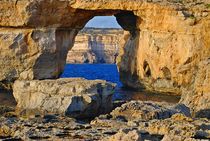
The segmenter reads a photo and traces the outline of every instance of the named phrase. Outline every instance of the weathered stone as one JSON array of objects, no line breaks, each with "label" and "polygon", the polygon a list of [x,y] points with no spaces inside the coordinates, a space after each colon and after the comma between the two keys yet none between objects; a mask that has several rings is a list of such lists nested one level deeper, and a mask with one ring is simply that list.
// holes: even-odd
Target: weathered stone
[{"label": "weathered stone", "polygon": [[99,80],[88,80],[80,78],[62,78],[64,79],[50,80],[37,80],[29,81],[19,80],[15,81],[13,89],[13,93],[15,98],[17,102],[17,108],[20,112],[25,110],[35,112],[39,111],[42,113],[56,113],[63,114],[74,117],[79,118],[89,117],[93,117],[101,113],[109,112],[112,108],[112,96],[115,85],[113,83],[109,83],[105,81]]},{"label": "weathered stone", "polygon": [[37,116],[29,119],[27,118],[10,118],[0,117],[0,139],[7,140],[7,139],[36,140],[40,139],[45,140],[101,140],[105,141],[110,139],[121,140],[132,139],[134,140],[139,139],[144,140],[159,141],[163,139],[163,141],[175,141],[173,140],[182,141],[184,140],[189,141],[195,141],[206,140],[206,141],[210,139],[210,121],[206,119],[194,119],[183,115],[178,113],[174,115],[170,118],[159,120],[155,119],[147,121],[138,120],[132,122],[137,122],[138,126],[129,124],[129,127],[126,122],[119,121],[115,119],[105,117],[99,118],[98,117],[91,121],[91,124],[87,123],[83,121],[73,119],[65,116],[55,115]]},{"label": "weathered stone", "polygon": [[111,128],[113,128],[117,129],[129,127],[126,125],[126,122],[118,121],[114,119],[101,119],[96,117],[95,119],[91,121],[91,125],[98,127],[97,126]]},{"label": "weathered stone", "polygon": [[140,133],[139,134],[137,130],[129,130],[123,129],[125,130],[121,130],[116,134],[111,137],[110,137],[109,141],[141,141],[142,139]]},{"label": "weathered stone", "polygon": [[[193,120],[186,117],[184,118],[177,118],[181,115],[177,114],[169,118],[162,120],[151,120],[150,122],[146,122],[147,124],[147,126],[140,124],[139,129],[143,129],[147,131],[151,134],[167,135],[176,136],[171,139],[176,139],[176,138],[181,141],[187,138],[192,138],[195,136],[198,126],[197,126],[193,123]],[[177,138],[177,133],[180,136],[178,137]],[[182,117],[184,117],[184,116],[180,116]]]},{"label": "weathered stone", "polygon": [[14,132],[14,130],[13,129],[9,129],[11,128],[6,125],[1,125],[0,128],[0,133],[1,137],[7,137],[11,136]]},{"label": "weathered stone", "polygon": [[[160,141],[175,141],[173,140],[179,141],[183,141],[183,138],[181,136],[177,135],[164,135],[164,138]],[[195,141],[197,140],[192,138],[189,138],[185,139],[185,141]]]},{"label": "weathered stone", "polygon": [[129,121],[132,120],[141,120],[146,121],[154,119],[164,119],[169,118],[173,115],[177,113],[182,113],[186,115],[186,116],[190,116],[190,110],[185,105],[179,104],[174,106],[170,106],[165,103],[150,102],[144,101],[146,102],[140,101],[132,101],[122,105],[122,106],[115,109],[111,112],[111,114],[114,118],[123,117],[127,120]]},{"label": "weathered stone", "polygon": [[73,43],[74,38],[78,30],[59,30],[54,28],[44,29],[24,29],[0,28],[0,51],[1,49],[0,56],[0,69],[3,73],[0,73],[0,81],[8,81],[12,82],[16,79],[25,79],[29,80],[32,79],[57,78],[61,72],[64,68],[66,55],[68,54],[63,52],[67,52]]},{"label": "weathered stone", "polygon": [[0,116],[2,116],[10,112],[14,112],[15,110],[15,108],[13,107],[4,106],[0,106]]},{"label": "weathered stone", "polygon": [[190,92],[185,89],[184,90],[182,97],[180,102],[181,102],[191,107],[191,109],[195,112],[193,112],[195,116],[201,117],[205,117],[210,118],[210,78],[210,59],[206,59],[208,60],[199,63],[198,66],[198,71],[196,75],[197,76],[194,81],[196,81],[195,82],[191,88],[192,88]]},{"label": "weathered stone", "polygon": [[196,1],[186,0],[182,1],[170,0],[149,0],[148,2],[143,0],[113,0],[90,0],[78,1],[60,0],[40,1],[34,0],[10,1],[4,0],[0,2],[0,81],[4,82],[13,81],[17,79],[35,79],[58,78],[63,69],[68,51],[73,45],[73,41],[76,34],[92,17],[99,15],[115,15],[117,20],[123,29],[127,30],[130,34],[125,37],[124,46],[121,56],[120,62],[118,63],[122,81],[125,85],[136,88],[146,88],[154,91],[169,92],[182,95],[182,102],[190,107],[196,112],[202,110],[209,109],[209,102],[209,60],[210,51],[209,47],[210,41],[210,27],[209,0],[202,0]]}]

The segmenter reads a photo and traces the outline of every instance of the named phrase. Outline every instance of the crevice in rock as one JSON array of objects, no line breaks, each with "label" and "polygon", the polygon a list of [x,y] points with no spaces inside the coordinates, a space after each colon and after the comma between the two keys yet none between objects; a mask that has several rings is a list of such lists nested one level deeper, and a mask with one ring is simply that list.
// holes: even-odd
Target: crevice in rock
[{"label": "crevice in rock", "polygon": [[144,73],[145,77],[151,77],[151,70],[149,65],[147,61],[144,61],[143,66]]},{"label": "crevice in rock", "polygon": [[163,67],[162,70],[163,74],[165,79],[170,80],[171,80],[171,72],[167,67]]}]

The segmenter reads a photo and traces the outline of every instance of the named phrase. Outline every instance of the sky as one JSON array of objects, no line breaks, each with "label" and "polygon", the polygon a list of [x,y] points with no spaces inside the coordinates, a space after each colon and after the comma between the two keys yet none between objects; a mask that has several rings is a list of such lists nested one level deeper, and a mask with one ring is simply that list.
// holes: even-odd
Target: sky
[{"label": "sky", "polygon": [[115,17],[113,16],[96,16],[88,22],[85,27],[89,27],[102,28],[121,28],[119,24],[117,22]]}]

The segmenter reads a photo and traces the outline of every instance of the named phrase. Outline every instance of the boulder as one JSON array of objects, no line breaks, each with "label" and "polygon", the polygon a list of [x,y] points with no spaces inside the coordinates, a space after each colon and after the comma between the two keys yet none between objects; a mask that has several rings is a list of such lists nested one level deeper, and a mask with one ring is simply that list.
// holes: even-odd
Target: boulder
[{"label": "boulder", "polygon": [[101,80],[88,80],[81,78],[61,78],[63,79],[49,80],[34,80],[30,81],[20,80],[15,81],[13,88],[13,94],[17,102],[17,111],[21,113],[22,112],[31,112],[35,114],[38,113],[44,114],[49,113],[55,113],[59,114],[66,115],[77,118],[84,118],[93,117],[101,113],[109,112],[112,108],[112,95],[116,84],[111,83]]}]

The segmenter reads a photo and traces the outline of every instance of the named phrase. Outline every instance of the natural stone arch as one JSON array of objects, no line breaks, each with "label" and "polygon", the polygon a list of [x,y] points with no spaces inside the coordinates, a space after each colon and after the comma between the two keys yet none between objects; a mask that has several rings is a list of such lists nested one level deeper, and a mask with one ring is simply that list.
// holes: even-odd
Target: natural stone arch
[{"label": "natural stone arch", "polygon": [[[136,33],[131,32],[131,35],[137,35],[133,37],[128,34],[125,37],[125,46],[122,50],[123,58],[118,62],[121,74],[126,74],[128,77],[123,81],[131,86],[134,86],[138,88],[145,85],[150,88],[155,87],[154,82],[163,75],[161,68],[167,67],[170,71],[173,78],[171,81],[176,84],[175,88],[182,92],[182,101],[191,107],[197,105],[195,102],[198,96],[195,96],[194,99],[189,100],[193,96],[199,94],[205,95],[208,100],[209,86],[210,81],[209,76],[209,59],[210,51],[209,47],[210,41],[210,37],[209,26],[210,16],[206,1],[194,5],[184,1],[180,4],[179,2],[167,1],[158,2],[130,1],[121,0],[109,1],[100,0],[94,1],[59,0],[41,1],[32,0],[30,1],[23,0],[21,1],[0,1],[0,82],[12,81],[19,79],[36,79],[57,78],[59,75],[65,62],[65,55],[62,55],[67,49],[73,45],[74,38],[77,33],[91,17],[98,15],[113,15],[123,11],[132,11],[136,16]],[[147,81],[143,76],[142,64],[145,59],[149,62],[152,73],[152,77]],[[210,107],[207,103],[201,107],[197,106],[196,110],[198,110]],[[50,62],[46,67],[45,61]],[[142,83],[136,83],[135,79]],[[45,68],[49,70],[46,74]],[[189,63],[185,63],[191,58]],[[38,32],[36,37],[33,35]],[[38,64],[41,64],[41,69]],[[203,96],[200,96],[202,101]],[[190,104],[186,101],[191,101]]]},{"label": "natural stone arch", "polygon": [[[51,29],[46,32],[40,31],[42,30],[33,31],[32,35],[32,39],[37,40],[34,36],[37,36],[34,34],[36,34],[42,38],[48,36],[50,36],[48,45],[49,44],[53,43],[55,41],[49,41],[54,38],[55,38],[56,53],[52,53],[50,49],[42,54],[38,57],[34,66],[33,67],[34,79],[58,78],[61,73],[63,72],[64,66],[66,62],[67,53],[73,46],[75,38],[79,30],[81,30],[84,26],[92,17],[86,16],[88,17],[83,17],[87,20],[83,20],[79,21],[78,19],[78,22],[84,21],[85,22],[80,24],[83,25],[79,28],[75,27],[72,27],[74,28],[69,30],[64,28],[57,28],[54,34],[54,30],[53,33],[55,37],[51,36]],[[119,11],[119,10],[112,12],[114,11],[104,10],[106,11],[102,11],[106,14],[101,14],[101,12],[95,12],[93,15],[101,16],[106,15],[110,15],[111,13],[115,13],[114,16],[116,17],[117,21],[122,27],[125,30],[129,32],[132,38],[136,38],[136,32],[138,32],[136,25],[137,19],[133,12],[129,11]],[[51,60],[49,62],[49,59],[53,59]]]}]

